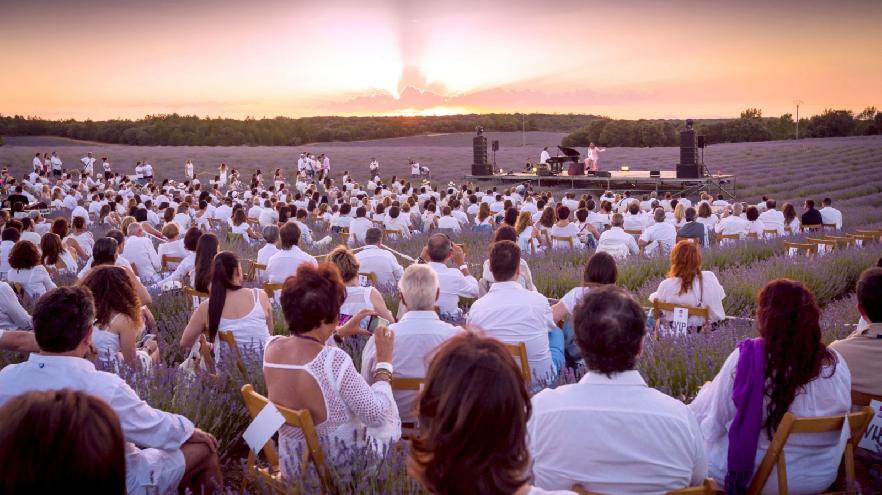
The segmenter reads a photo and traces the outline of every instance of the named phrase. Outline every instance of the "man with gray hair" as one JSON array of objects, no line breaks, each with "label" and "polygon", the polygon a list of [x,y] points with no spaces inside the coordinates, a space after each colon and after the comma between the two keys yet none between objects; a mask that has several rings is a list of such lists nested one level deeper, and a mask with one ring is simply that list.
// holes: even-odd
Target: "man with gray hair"
[{"label": "man with gray hair", "polygon": [[404,270],[393,253],[380,247],[382,244],[382,231],[378,228],[371,227],[365,232],[365,246],[355,255],[361,267],[360,271],[363,273],[372,273],[376,276],[378,288],[393,288],[398,281],[402,276]]},{"label": "man with gray hair", "polygon": [[633,235],[624,232],[624,216],[620,213],[614,213],[611,218],[611,226],[609,230],[603,232],[598,242],[597,252],[606,252],[617,259],[624,259],[630,254],[639,254],[639,247]]},{"label": "man with gray hair", "polygon": [[674,226],[666,221],[666,215],[664,209],[659,207],[654,210],[654,224],[647,227],[638,240],[638,245],[643,248],[648,256],[652,256],[656,254],[663,255],[666,253],[670,253],[676,243],[677,232]]},{"label": "man with gray hair", "polygon": [[[425,378],[428,358],[439,346],[462,330],[441,320],[435,310],[435,305],[440,293],[438,277],[433,269],[426,265],[415,264],[407,268],[398,284],[401,303],[407,311],[398,322],[388,326],[395,334],[392,365],[396,377],[417,378]],[[418,391],[397,391],[393,392],[403,424],[413,423],[417,420],[416,407]],[[365,345],[362,356],[362,374],[368,383],[372,383],[374,369],[377,362],[375,341],[372,336]]]},{"label": "man with gray hair", "polygon": [[153,283],[157,278],[158,271],[161,267],[161,260],[150,238],[146,237],[145,233],[140,223],[135,222],[129,225],[126,232],[127,236],[122,254],[123,257],[136,267],[138,276],[143,284],[148,285]]},{"label": "man with gray hair", "polygon": [[[259,264],[266,266],[271,256],[279,251],[277,244],[279,237],[279,227],[276,225],[268,225],[263,228],[262,234],[266,244],[258,250],[256,261]],[[264,270],[254,273],[260,282],[265,282],[266,274]]]}]

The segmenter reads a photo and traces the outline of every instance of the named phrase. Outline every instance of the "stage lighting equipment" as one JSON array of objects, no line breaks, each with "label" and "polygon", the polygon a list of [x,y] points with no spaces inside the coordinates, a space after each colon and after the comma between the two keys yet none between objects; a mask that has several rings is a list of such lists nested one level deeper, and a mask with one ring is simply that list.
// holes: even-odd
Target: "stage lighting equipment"
[{"label": "stage lighting equipment", "polygon": [[630,170],[630,167],[628,165],[624,165],[620,167],[620,170],[626,172]]}]

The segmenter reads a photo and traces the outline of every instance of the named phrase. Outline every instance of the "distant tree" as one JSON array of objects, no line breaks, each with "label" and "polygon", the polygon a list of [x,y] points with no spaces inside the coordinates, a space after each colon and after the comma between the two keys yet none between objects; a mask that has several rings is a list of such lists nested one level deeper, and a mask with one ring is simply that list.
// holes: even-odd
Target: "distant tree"
[{"label": "distant tree", "polygon": [[830,137],[851,136],[856,124],[852,111],[846,110],[838,110],[826,109],[823,114],[813,116],[809,121],[807,128],[807,135],[814,137]]},{"label": "distant tree", "polygon": [[749,108],[741,112],[740,117],[742,119],[762,119],[762,113],[761,109],[753,108]]},{"label": "distant tree", "polygon": [[873,120],[876,116],[878,112],[875,106],[868,106],[855,117],[856,120]]}]

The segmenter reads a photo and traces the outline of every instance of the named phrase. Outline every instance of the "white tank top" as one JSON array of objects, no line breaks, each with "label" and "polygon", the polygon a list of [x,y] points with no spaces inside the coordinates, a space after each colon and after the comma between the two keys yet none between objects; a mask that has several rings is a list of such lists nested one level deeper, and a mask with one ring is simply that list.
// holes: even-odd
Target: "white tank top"
[{"label": "white tank top", "polygon": [[[270,338],[265,315],[259,300],[257,289],[252,289],[254,304],[251,310],[244,317],[233,319],[221,318],[218,327],[218,331],[231,331],[241,352],[246,355],[245,348],[253,352],[261,352]],[[215,360],[220,363],[219,347],[217,344],[218,340],[216,336],[215,341]]]},{"label": "white tank top", "polygon": [[[340,309],[341,314],[353,316],[361,309],[373,309],[373,305],[370,299],[372,287],[351,286],[347,286],[346,289],[347,296]],[[362,322],[362,327],[366,326],[368,320],[366,317]]]}]

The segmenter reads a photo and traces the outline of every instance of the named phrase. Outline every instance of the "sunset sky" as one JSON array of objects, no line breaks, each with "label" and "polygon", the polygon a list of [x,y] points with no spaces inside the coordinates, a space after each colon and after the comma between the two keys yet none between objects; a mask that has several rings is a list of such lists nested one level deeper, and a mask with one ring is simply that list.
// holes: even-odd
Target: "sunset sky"
[{"label": "sunset sky", "polygon": [[868,105],[882,106],[882,0],[792,1],[591,1],[587,0],[505,1],[363,1],[357,2],[106,0],[3,0],[0,12],[0,113],[60,118],[137,118],[148,114],[172,112],[216,116],[402,115],[480,112],[568,112],[601,114],[619,118],[714,117],[736,116],[745,107],[760,107],[766,117],[794,111],[794,100],[802,100],[801,114],[817,113],[828,107],[859,110]]}]

